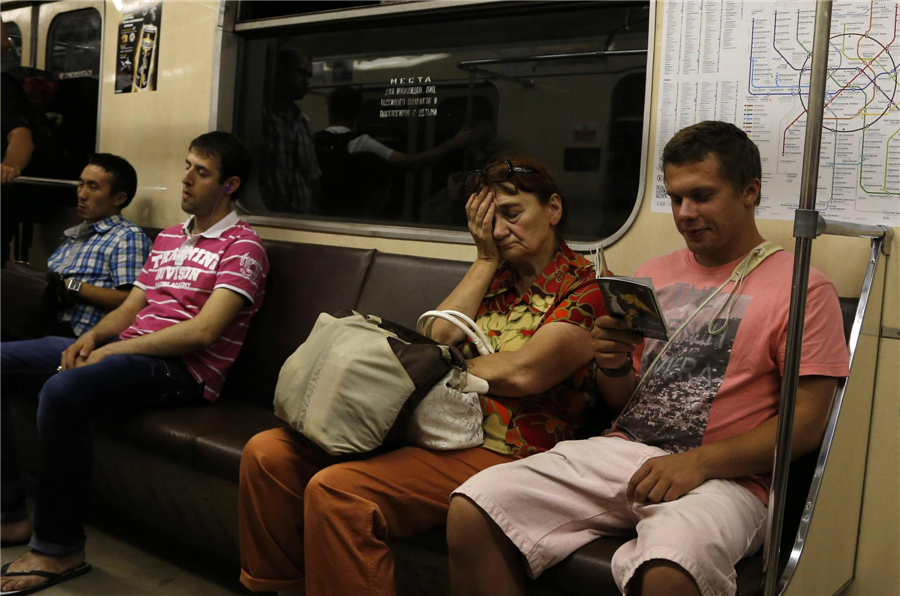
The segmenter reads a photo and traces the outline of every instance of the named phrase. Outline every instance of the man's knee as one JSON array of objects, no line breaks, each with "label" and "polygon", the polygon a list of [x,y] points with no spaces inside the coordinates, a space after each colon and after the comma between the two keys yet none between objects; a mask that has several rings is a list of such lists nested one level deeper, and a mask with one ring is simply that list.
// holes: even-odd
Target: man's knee
[{"label": "man's knee", "polygon": [[54,425],[64,420],[72,420],[77,419],[77,391],[67,379],[68,375],[57,374],[49,379],[43,386],[38,396],[39,397],[37,419],[39,429],[48,430]]},{"label": "man's knee", "polygon": [[447,523],[447,537],[449,550],[451,557],[463,557],[474,553],[479,549],[485,548],[496,540],[498,533],[503,534],[487,513],[467,497],[457,495],[451,499]]},{"label": "man's knee", "polygon": [[636,571],[632,580],[628,585],[628,596],[687,596],[700,595],[700,591],[694,579],[688,571],[674,562],[663,559],[653,559],[642,564]]}]

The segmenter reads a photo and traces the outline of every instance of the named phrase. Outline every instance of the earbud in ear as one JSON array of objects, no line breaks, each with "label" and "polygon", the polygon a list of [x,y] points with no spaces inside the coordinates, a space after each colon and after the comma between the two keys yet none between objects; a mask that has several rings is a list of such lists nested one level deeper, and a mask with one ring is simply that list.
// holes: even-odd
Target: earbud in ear
[{"label": "earbud in ear", "polygon": [[226,193],[227,191],[231,190],[231,186],[230,185],[226,185],[225,188]]}]

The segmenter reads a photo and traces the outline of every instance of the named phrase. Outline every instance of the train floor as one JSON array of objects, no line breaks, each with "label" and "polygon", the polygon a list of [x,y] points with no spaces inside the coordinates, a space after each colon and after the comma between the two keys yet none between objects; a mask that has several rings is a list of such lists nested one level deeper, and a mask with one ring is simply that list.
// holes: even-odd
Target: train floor
[{"label": "train floor", "polygon": [[[86,527],[87,540],[86,555],[93,568],[90,573],[41,592],[49,596],[224,596],[251,594],[238,581],[239,569],[224,568],[218,564],[191,556],[191,552],[182,547],[174,549],[144,533],[134,536],[119,527],[89,523]],[[2,548],[2,564],[10,562],[27,550],[27,546]]]}]

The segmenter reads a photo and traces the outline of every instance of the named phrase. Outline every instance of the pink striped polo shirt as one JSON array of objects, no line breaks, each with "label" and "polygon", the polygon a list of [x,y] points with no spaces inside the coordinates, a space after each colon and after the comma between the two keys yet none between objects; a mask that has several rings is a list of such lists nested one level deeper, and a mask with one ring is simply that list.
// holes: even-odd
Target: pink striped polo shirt
[{"label": "pink striped polo shirt", "polygon": [[204,384],[204,397],[212,402],[217,399],[229,368],[237,356],[246,335],[249,322],[261,305],[269,266],[265,250],[258,236],[235,212],[231,213],[202,234],[192,235],[193,215],[184,224],[170,227],[159,234],[148,259],[134,285],[145,291],[148,305],[138,313],[133,324],[119,336],[123,340],[147,334],[193,318],[203,307],[214,289],[227,288],[247,298],[244,307],[216,341],[204,350],[183,355],[182,359],[197,382]]}]

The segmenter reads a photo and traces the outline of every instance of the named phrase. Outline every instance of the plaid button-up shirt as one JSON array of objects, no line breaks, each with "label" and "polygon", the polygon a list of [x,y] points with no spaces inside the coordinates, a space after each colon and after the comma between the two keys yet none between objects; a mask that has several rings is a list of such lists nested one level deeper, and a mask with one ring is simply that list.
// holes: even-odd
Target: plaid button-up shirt
[{"label": "plaid button-up shirt", "polygon": [[[66,239],[48,259],[48,268],[66,278],[73,278],[102,288],[121,288],[131,285],[137,277],[150,252],[151,242],[139,227],[118,214],[94,223],[84,222],[65,231]],[[60,322],[69,321],[76,335],[80,335],[91,328],[108,312],[98,307],[79,301],[73,306],[61,311],[58,318]]]},{"label": "plaid button-up shirt", "polygon": [[269,211],[311,214],[320,212],[313,193],[313,184],[321,175],[309,122],[298,107],[285,111],[267,110],[264,114],[262,135],[263,139],[260,164],[260,179],[263,193],[262,200]]}]

